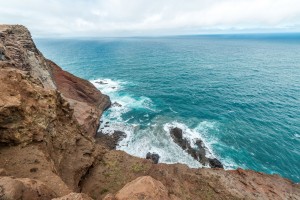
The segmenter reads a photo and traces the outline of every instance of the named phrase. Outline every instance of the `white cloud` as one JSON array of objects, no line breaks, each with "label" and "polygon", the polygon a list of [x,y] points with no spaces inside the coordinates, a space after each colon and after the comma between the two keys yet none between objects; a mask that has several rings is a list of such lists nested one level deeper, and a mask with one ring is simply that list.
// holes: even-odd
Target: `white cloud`
[{"label": "white cloud", "polygon": [[300,0],[151,0],[54,0],[28,0],[24,1],[20,0],[0,0],[0,23],[13,24],[23,24],[30,28],[33,35],[38,36],[116,36],[139,35],[154,35],[165,34],[163,35],[227,32],[234,30],[245,31],[300,31]]}]

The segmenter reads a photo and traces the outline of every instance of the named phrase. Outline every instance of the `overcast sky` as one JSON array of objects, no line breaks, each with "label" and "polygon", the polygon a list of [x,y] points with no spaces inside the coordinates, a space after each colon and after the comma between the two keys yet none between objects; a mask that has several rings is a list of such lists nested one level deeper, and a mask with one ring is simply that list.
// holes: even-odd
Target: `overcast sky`
[{"label": "overcast sky", "polygon": [[33,36],[38,37],[50,36],[55,37],[61,36],[65,37],[74,36],[144,36],[194,34],[228,33],[245,32],[300,32],[300,0],[0,0],[0,24],[23,24],[29,28]]}]

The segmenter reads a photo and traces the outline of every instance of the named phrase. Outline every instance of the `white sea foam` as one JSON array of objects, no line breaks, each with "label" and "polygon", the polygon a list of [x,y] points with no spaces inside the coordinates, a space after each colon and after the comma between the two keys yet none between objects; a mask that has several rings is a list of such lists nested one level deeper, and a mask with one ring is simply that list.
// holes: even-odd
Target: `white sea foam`
[{"label": "white sea foam", "polygon": [[149,126],[143,130],[138,127],[131,129],[131,131],[126,138],[119,143],[117,149],[126,151],[129,154],[144,158],[148,152],[157,153],[160,157],[160,162],[172,164],[173,163],[180,163],[187,164],[188,166],[196,168],[201,167],[200,163],[192,158],[188,153],[184,151],[176,144],[175,144],[170,136],[169,132],[165,131],[161,125],[156,124]]},{"label": "white sea foam", "polygon": [[[205,146],[206,150],[206,156],[210,158],[212,158],[216,157],[213,153],[210,143],[209,144],[198,129],[203,126],[201,126],[202,123],[194,129],[191,129],[186,125],[185,124],[174,121],[175,122],[168,123],[164,125],[164,129],[165,131],[169,131],[172,128],[178,127],[178,128],[182,129],[183,133],[183,137],[188,140],[192,147],[195,148],[196,148],[196,144],[195,144],[198,139],[201,139],[203,142]],[[213,127],[213,123],[209,123],[210,125],[212,129]],[[208,124],[208,122],[203,122]]]},{"label": "white sea foam", "polygon": [[147,97],[142,96],[140,97],[134,97],[127,94],[123,95],[119,93],[128,82],[120,81],[114,81],[110,79],[98,79],[90,81],[102,92],[102,93],[107,95],[111,98],[112,106],[104,117],[108,120],[116,120],[121,121],[122,119],[122,115],[133,109],[148,109],[154,111],[152,101]]},{"label": "white sea foam", "polygon": [[[143,123],[145,119],[149,118],[147,111],[152,112],[156,110],[150,98],[144,96],[138,97],[122,92],[128,82],[114,81],[110,79],[98,79],[91,81],[101,92],[110,96],[113,105],[102,117],[102,122],[100,128],[104,134],[112,134],[116,129],[126,133],[126,138],[119,142],[117,149],[123,150],[132,155],[144,158],[148,152],[154,152],[160,154],[160,162],[165,163],[182,163],[195,168],[203,166],[199,162],[194,159],[185,151],[174,142],[169,133],[170,128],[175,127],[181,128],[183,131],[183,135],[190,143],[192,147],[196,147],[195,143],[197,139],[201,139],[204,143],[206,147],[206,156],[212,158],[217,157],[212,150],[212,145],[217,141],[213,138],[208,138],[207,134],[210,129],[216,128],[215,123],[206,121],[201,122],[196,128],[192,129],[186,125],[176,121],[170,122],[170,119],[167,119],[162,116],[157,117],[148,123],[146,128],[141,128],[139,123]],[[147,113],[143,115],[143,119],[136,119],[135,123],[129,122],[136,118],[133,116],[123,119],[122,115],[134,109],[143,109]],[[176,112],[171,107],[170,108],[171,112]],[[230,163],[232,161],[226,161],[226,163]]]},{"label": "white sea foam", "polygon": [[97,80],[92,80],[91,83],[103,93],[108,95],[109,94],[117,91],[121,89],[122,88],[122,84],[126,83],[124,82],[118,81],[114,81],[110,79],[95,79]]}]

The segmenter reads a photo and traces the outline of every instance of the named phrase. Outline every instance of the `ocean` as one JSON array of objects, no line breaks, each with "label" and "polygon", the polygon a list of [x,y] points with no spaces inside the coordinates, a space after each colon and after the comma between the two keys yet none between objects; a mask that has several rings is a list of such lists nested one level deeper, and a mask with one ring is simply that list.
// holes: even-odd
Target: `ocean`
[{"label": "ocean", "polygon": [[[154,152],[160,154],[160,162],[167,163],[183,163],[193,167],[201,167],[201,164],[194,160],[184,151],[172,141],[169,132],[169,127],[178,127],[183,129],[183,135],[193,144],[198,137],[203,140],[207,148],[209,157],[216,157],[223,163],[226,169],[235,169],[239,167],[264,172],[270,174],[279,174],[296,182],[300,181],[300,34],[246,34],[242,35],[213,35],[191,36],[154,37],[108,38],[35,39],[37,46],[46,57],[54,61],[65,70],[90,81],[105,94],[110,96],[112,103],[118,103],[103,114],[101,130],[109,135],[114,130],[126,131],[127,137],[119,143],[117,148],[139,157],[145,157],[147,152]],[[108,128],[106,122],[110,122]]]}]

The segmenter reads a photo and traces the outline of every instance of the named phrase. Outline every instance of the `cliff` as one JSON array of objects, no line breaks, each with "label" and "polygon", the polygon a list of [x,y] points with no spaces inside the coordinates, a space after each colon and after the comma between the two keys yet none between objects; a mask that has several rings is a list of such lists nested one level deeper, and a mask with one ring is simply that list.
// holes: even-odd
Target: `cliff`
[{"label": "cliff", "polygon": [[165,164],[155,164],[150,160],[133,157],[121,151],[112,150],[102,142],[96,142],[94,137],[99,125],[101,115],[110,105],[110,100],[87,81],[79,78],[63,70],[54,63],[44,58],[35,45],[28,30],[23,26],[0,25],[0,199],[111,199],[246,199],[300,199],[300,186],[288,180],[276,175],[268,175],[248,170],[241,169],[228,171],[221,169],[191,169],[184,165],[180,164],[169,165]]}]

